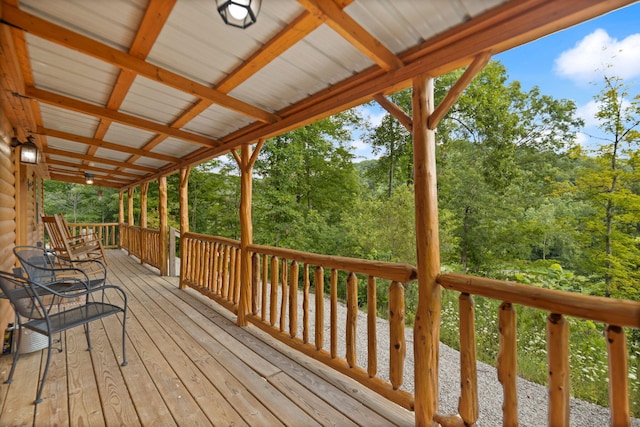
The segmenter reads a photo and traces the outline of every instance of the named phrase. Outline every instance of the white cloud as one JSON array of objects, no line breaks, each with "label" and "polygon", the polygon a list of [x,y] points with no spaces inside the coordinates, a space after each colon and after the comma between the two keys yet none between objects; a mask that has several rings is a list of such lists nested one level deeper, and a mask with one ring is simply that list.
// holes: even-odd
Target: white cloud
[{"label": "white cloud", "polygon": [[581,146],[582,147],[586,147],[588,146],[590,141],[590,137],[586,134],[581,132],[576,133],[576,138],[575,142],[576,144]]},{"label": "white cloud", "polygon": [[368,121],[371,126],[376,127],[380,125],[384,117],[387,113],[385,110],[378,106],[378,104],[369,105],[364,105],[358,107],[363,118]]},{"label": "white cloud", "polygon": [[598,126],[599,123],[595,116],[598,111],[599,106],[595,100],[591,100],[586,104],[579,106],[576,110],[576,115],[583,120],[586,128]]},{"label": "white cloud", "polygon": [[618,40],[612,37],[604,29],[598,29],[578,42],[573,48],[561,53],[555,60],[555,71],[558,75],[569,78],[579,85],[583,85],[601,80],[604,73],[620,77],[626,81],[640,76],[640,34],[632,34],[622,40]]}]

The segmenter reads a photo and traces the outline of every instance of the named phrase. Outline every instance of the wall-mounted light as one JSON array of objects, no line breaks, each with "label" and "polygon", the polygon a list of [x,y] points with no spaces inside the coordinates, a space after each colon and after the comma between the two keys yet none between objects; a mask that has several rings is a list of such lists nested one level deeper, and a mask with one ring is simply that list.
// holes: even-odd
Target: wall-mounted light
[{"label": "wall-mounted light", "polygon": [[260,10],[261,4],[261,0],[216,0],[217,10],[226,24],[244,29],[253,24],[257,21],[257,16]]},{"label": "wall-mounted light", "polygon": [[34,165],[38,163],[39,159],[39,152],[37,146],[34,142],[34,136],[28,136],[26,142],[20,142],[16,137],[12,138],[12,147],[20,147],[20,162],[24,164],[29,164]]},{"label": "wall-mounted light", "polygon": [[93,174],[89,173],[85,173],[85,181],[87,185],[92,185],[94,182],[94,178]]}]

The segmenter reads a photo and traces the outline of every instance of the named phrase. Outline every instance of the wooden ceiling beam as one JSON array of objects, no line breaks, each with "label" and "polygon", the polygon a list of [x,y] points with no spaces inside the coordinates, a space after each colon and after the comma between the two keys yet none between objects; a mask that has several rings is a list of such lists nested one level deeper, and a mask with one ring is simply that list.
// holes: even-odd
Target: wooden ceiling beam
[{"label": "wooden ceiling beam", "polygon": [[399,58],[346,13],[332,0],[298,0],[298,2],[310,12],[322,20],[326,20],[326,24],[359,50],[382,68],[387,71],[399,68],[403,66],[402,62]]},{"label": "wooden ceiling beam", "polygon": [[[86,180],[86,174],[85,170],[72,170],[61,168],[51,167],[49,172],[53,175],[57,175],[64,174],[70,176],[80,177],[81,179]],[[92,173],[94,180],[99,180],[108,181],[116,183],[125,184],[129,183],[131,180],[126,179],[100,175],[100,174],[97,175]]]},{"label": "wooden ceiling beam", "polygon": [[156,153],[119,144],[107,142],[105,141],[81,136],[66,132],[42,127],[38,127],[37,132],[40,134],[80,143],[98,148],[102,148],[126,153],[142,157],[146,157],[169,162],[175,162],[179,161],[179,158],[158,153]]},{"label": "wooden ceiling beam", "polygon": [[[160,32],[164,26],[175,4],[176,0],[151,0],[148,5],[129,50],[129,54],[140,59],[144,60],[147,56],[154,44]],[[112,89],[106,108],[114,110],[119,109],[135,79],[136,74],[129,70],[121,69],[115,84]],[[108,119],[102,118],[94,134],[94,138],[99,140],[103,139],[111,123]],[[87,153],[92,156],[98,148],[94,146],[90,146]]]},{"label": "wooden ceiling beam", "polygon": [[[55,149],[48,146],[44,152],[45,155],[53,155],[82,160],[87,160],[95,163],[99,163],[118,167],[123,166],[123,162],[94,156],[89,156],[85,154],[76,153],[64,150]],[[127,169],[138,170],[148,173],[152,173],[157,171],[157,168],[155,168],[133,164],[129,164],[125,166]]]},{"label": "wooden ceiling beam", "polygon": [[213,88],[203,85],[178,74],[152,64],[109,46],[23,11],[16,7],[5,5],[3,12],[3,18],[7,23],[34,35],[106,62],[123,69],[129,70],[152,80],[166,85],[200,98],[208,100],[223,107],[266,123],[276,122],[279,118],[275,115],[238,99],[229,96]]},{"label": "wooden ceiling beam", "polygon": [[135,179],[140,179],[142,176],[139,174],[130,173],[130,172],[119,171],[115,169],[110,169],[99,167],[92,165],[87,165],[80,163],[74,163],[56,159],[48,158],[46,163],[49,165],[54,165],[81,169],[87,171],[94,171],[110,175],[113,175],[127,177]]},{"label": "wooden ceiling beam", "polygon": [[[66,174],[60,173],[54,173],[50,175],[50,179],[53,180],[63,182],[69,182],[71,183],[88,185],[84,177],[80,177],[72,176]],[[122,188],[121,184],[99,179],[94,179],[94,183],[92,186],[96,187],[115,188]]]},{"label": "wooden ceiling beam", "polygon": [[177,129],[145,119],[129,115],[65,96],[33,87],[28,87],[25,92],[27,97],[52,105],[65,109],[101,118],[106,118],[119,123],[134,127],[154,133],[164,134],[187,142],[211,148],[220,145],[220,141]]}]

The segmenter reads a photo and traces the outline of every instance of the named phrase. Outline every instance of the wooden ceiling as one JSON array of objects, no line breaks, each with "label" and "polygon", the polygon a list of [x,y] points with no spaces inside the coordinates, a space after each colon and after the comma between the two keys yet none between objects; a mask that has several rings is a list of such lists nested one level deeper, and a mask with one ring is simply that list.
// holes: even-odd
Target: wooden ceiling
[{"label": "wooden ceiling", "polygon": [[455,0],[396,0],[264,0],[257,24],[245,30],[225,26],[215,10],[215,0],[82,0],[1,0],[1,36],[2,106],[19,140],[33,134],[44,154],[45,168],[51,179],[84,184],[84,173],[94,173],[96,185],[119,188],[130,187],[228,153],[244,144],[252,144],[374,99],[390,110],[394,109],[383,96],[409,86],[414,76],[426,74],[434,77],[573,25],[634,2],[626,0]]}]

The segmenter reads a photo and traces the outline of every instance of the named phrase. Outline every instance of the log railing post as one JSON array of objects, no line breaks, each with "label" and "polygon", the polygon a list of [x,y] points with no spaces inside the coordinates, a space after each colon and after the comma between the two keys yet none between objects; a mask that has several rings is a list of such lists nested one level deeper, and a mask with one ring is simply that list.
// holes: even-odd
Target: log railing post
[{"label": "log railing post", "polygon": [[549,406],[548,425],[553,426],[569,426],[570,379],[569,350],[569,325],[563,315],[553,313],[548,316],[547,323],[547,346],[549,389]]},{"label": "log railing post", "polygon": [[517,377],[517,332],[516,311],[512,304],[504,301],[499,308],[499,336],[500,346],[497,363],[498,379],[503,388],[503,425],[508,426],[518,426]]},{"label": "log railing post", "polygon": [[610,325],[606,327],[605,336],[607,342],[609,371],[609,397],[611,412],[611,426],[631,426],[629,399],[629,393],[627,349],[625,333],[623,328],[616,326]]}]

